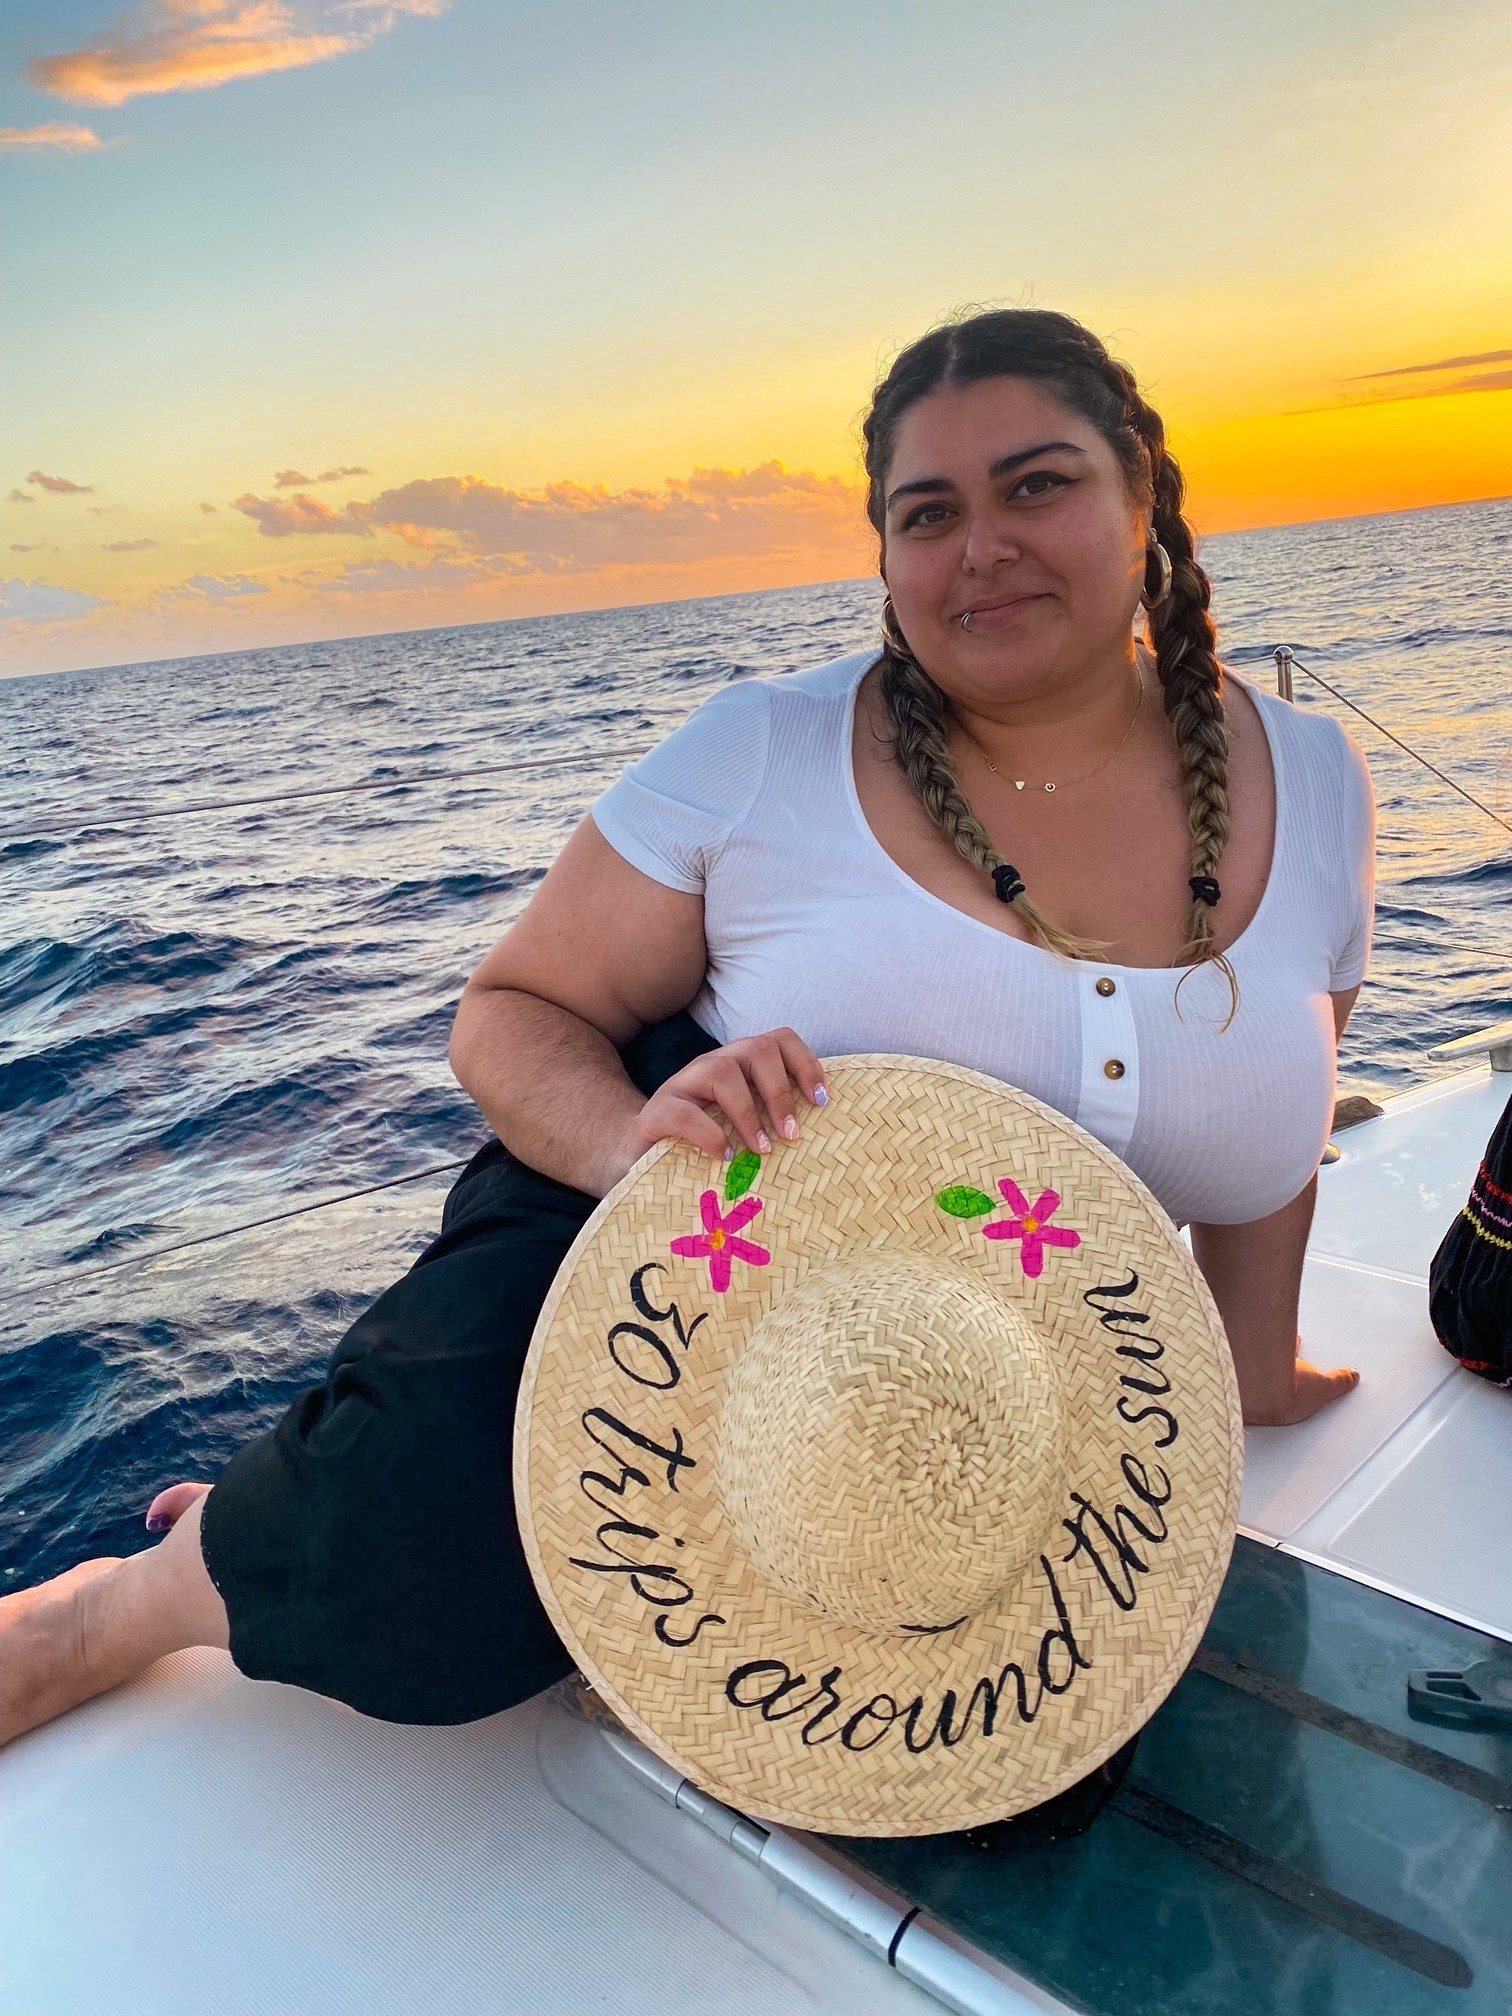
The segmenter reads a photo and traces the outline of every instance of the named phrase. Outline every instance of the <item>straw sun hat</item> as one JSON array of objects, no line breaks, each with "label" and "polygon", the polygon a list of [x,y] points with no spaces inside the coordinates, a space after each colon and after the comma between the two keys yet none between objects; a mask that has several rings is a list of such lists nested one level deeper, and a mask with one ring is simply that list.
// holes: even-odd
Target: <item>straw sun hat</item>
[{"label": "straw sun hat", "polygon": [[659,1143],[598,1206],[564,1260],[535,1330],[516,1417],[515,1494],[525,1551],[552,1622],[597,1692],[638,1739],[701,1787],[757,1818],[837,1834],[916,1835],[977,1825],[1039,1804],[1093,1770],[1142,1726],[1181,1676],[1216,1600],[1235,1535],[1242,1445],[1237,1385],[1217,1307],[1172,1221],[1132,1172],[1087,1132],[1041,1101],[976,1072],[918,1059],[867,1055],[826,1061],[830,1105],[806,1116],[801,1142],[739,1157],[712,1181],[710,1158],[679,1143]]}]

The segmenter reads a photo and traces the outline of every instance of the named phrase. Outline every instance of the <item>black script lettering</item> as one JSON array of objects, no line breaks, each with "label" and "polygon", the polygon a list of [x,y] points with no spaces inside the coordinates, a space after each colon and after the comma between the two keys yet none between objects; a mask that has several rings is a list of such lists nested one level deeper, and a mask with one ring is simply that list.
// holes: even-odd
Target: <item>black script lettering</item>
[{"label": "black script lettering", "polygon": [[[1174,1489],[1171,1478],[1162,1466],[1156,1465],[1163,1489],[1157,1491],[1150,1483],[1148,1466],[1130,1452],[1125,1452],[1120,1459],[1121,1471],[1129,1487],[1151,1510],[1156,1511],[1170,1502]],[[1164,1540],[1169,1536],[1163,1515],[1160,1520],[1161,1529],[1158,1535],[1146,1533],[1145,1538]]]},{"label": "black script lettering", "polygon": [[[773,1712],[776,1703],[807,1682],[807,1674],[793,1675],[785,1663],[778,1661],[751,1661],[732,1669],[727,1677],[726,1696],[732,1705],[746,1709],[759,1707],[764,1720],[783,1719]],[[769,1674],[782,1676],[775,1684],[764,1692],[757,1692],[750,1698],[742,1698],[741,1688],[758,1676]],[[783,1711],[783,1715],[798,1712],[797,1708]]]},{"label": "black script lettering", "polygon": [[[1154,1337],[1133,1342],[1127,1341],[1116,1347],[1117,1355],[1142,1361],[1152,1366],[1164,1355],[1164,1342]],[[1148,1320],[1143,1317],[1130,1316],[1129,1320]]]},{"label": "black script lettering", "polygon": [[710,1624],[723,1624],[728,1621],[722,1616],[712,1613],[703,1613],[686,1635],[681,1637],[671,1634],[665,1617],[659,1617],[655,1620],[654,1633],[660,1641],[670,1647],[682,1649],[693,1643],[704,1626]]},{"label": "black script lettering", "polygon": [[[1138,1361],[1152,1370],[1150,1378],[1140,1378],[1130,1371],[1120,1375],[1120,1384],[1134,1393],[1150,1396],[1167,1396],[1172,1390],[1169,1376],[1156,1368],[1165,1351],[1163,1342],[1153,1336],[1119,1343],[1116,1347],[1117,1356]],[[1167,1448],[1179,1437],[1179,1423],[1172,1410],[1162,1407],[1133,1408],[1127,1398],[1119,1397],[1116,1410],[1122,1420],[1133,1426],[1150,1419],[1162,1424],[1156,1447]],[[1148,1315],[1135,1309],[1098,1309],[1099,1324],[1123,1335],[1122,1325],[1140,1326],[1149,1323]],[[1132,1272],[1126,1282],[1102,1285],[1083,1294],[1083,1301],[1096,1308],[1098,1298],[1127,1297],[1139,1287],[1138,1273]]]},{"label": "black script lettering", "polygon": [[920,1741],[918,1733],[925,1706],[922,1695],[915,1698],[904,1713],[904,1745],[912,1754],[923,1754],[938,1741],[947,1749],[955,1747],[967,1732],[968,1721],[964,1717],[959,1728],[953,1728],[953,1719],[958,1703],[958,1696],[954,1689],[946,1689],[933,1727]]},{"label": "black script lettering", "polygon": [[[863,1752],[880,1742],[900,1713],[897,1702],[891,1696],[884,1693],[873,1697],[854,1712],[843,1725],[839,1733],[843,1748],[853,1752]],[[881,1724],[867,1740],[859,1740],[855,1732],[870,1720]]]},{"label": "black script lettering", "polygon": [[630,1287],[631,1298],[638,1312],[652,1322],[659,1323],[671,1321],[679,1344],[686,1351],[697,1328],[707,1321],[707,1313],[701,1313],[685,1328],[682,1315],[675,1302],[669,1302],[666,1309],[658,1309],[650,1302],[643,1284],[645,1276],[653,1272],[666,1273],[666,1267],[661,1262],[649,1262],[636,1269],[631,1278]]},{"label": "black script lettering", "polygon": [[1002,1697],[1011,1674],[1014,1682],[1014,1711],[1019,1721],[1027,1726],[1034,1722],[1042,1705],[1043,1691],[1038,1689],[1031,1704],[1025,1671],[1017,1662],[1009,1661],[1001,1668],[995,1681],[986,1675],[977,1681],[967,1702],[962,1721],[962,1735],[969,1729],[973,1712],[980,1700],[982,1707],[982,1734],[988,1738],[993,1734]]},{"label": "black script lettering", "polygon": [[[1163,1371],[1156,1368],[1153,1379],[1137,1377],[1129,1373],[1120,1374],[1120,1384],[1137,1393],[1153,1396],[1166,1396],[1172,1391],[1170,1379]],[[1123,1355],[1128,1347],[1119,1347],[1119,1354]]]},{"label": "black script lettering", "polygon": [[[726,1697],[733,1705],[742,1708],[759,1708],[764,1720],[771,1722],[809,1713],[802,1732],[803,1743],[811,1747],[830,1739],[836,1732],[820,1737],[811,1733],[840,1706],[836,1685],[842,1670],[838,1665],[829,1669],[820,1679],[813,1694],[784,1708],[777,1705],[809,1682],[807,1673],[794,1674],[780,1661],[752,1661],[732,1669],[726,1680]],[[744,1698],[740,1690],[759,1675],[780,1675],[772,1686]]]},{"label": "black script lettering", "polygon": [[621,1461],[619,1478],[615,1481],[601,1471],[587,1470],[580,1472],[580,1489],[591,1504],[602,1513],[611,1517],[615,1515],[615,1507],[605,1503],[596,1493],[599,1488],[622,1501],[630,1484],[647,1487],[650,1481],[646,1473]]},{"label": "black script lettering", "polygon": [[[1069,1689],[1078,1670],[1090,1668],[1091,1661],[1082,1654],[1075,1637],[1069,1613],[1055,1573],[1048,1557],[1041,1555],[1040,1564],[1050,1588],[1059,1624],[1046,1630],[1042,1637],[1038,1659],[1038,1672],[1043,1691],[1059,1696]],[[1050,1671],[1051,1647],[1061,1645],[1070,1661],[1064,1679],[1057,1684]]]},{"label": "black script lettering", "polygon": [[[668,1448],[636,1431],[603,1408],[595,1407],[584,1413],[580,1419],[587,1435],[612,1458],[621,1462],[622,1470],[644,1484],[646,1479],[624,1463],[618,1452],[608,1444],[590,1423],[600,1423],[605,1430],[622,1438],[627,1443],[665,1465],[667,1487],[676,1492],[679,1469],[696,1467],[697,1460],[686,1455],[681,1430],[672,1430],[672,1446]],[[584,1472],[584,1477],[598,1474]]]},{"label": "black script lettering", "polygon": [[1099,1324],[1116,1332],[1122,1324],[1143,1325],[1149,1323],[1148,1315],[1134,1310],[1098,1309],[1098,1298],[1125,1298],[1135,1293],[1141,1284],[1137,1272],[1131,1271],[1129,1278],[1123,1283],[1102,1284],[1084,1292],[1082,1298],[1087,1305],[1097,1309]]},{"label": "black script lettering", "polygon": [[[680,1380],[681,1370],[664,1340],[646,1326],[623,1320],[611,1328],[607,1338],[609,1353],[616,1366],[637,1384],[660,1391],[667,1391],[676,1387]],[[658,1378],[636,1369],[622,1353],[621,1339],[633,1338],[646,1347],[667,1374],[666,1378]]]},{"label": "black script lettering", "polygon": [[[596,1541],[611,1558],[608,1562],[569,1557],[571,1564],[594,1573],[627,1576],[634,1592],[647,1602],[662,1608],[680,1607],[692,1599],[694,1590],[677,1571],[668,1565],[643,1562],[615,1547],[606,1534],[654,1541],[662,1538],[657,1529],[622,1520],[609,1520],[600,1524],[595,1535]],[[666,1585],[675,1593],[654,1593],[646,1582]]]},{"label": "black script lettering", "polygon": [[1116,1410],[1122,1420],[1131,1425],[1137,1425],[1147,1420],[1158,1420],[1163,1424],[1162,1431],[1157,1437],[1155,1446],[1162,1449],[1170,1446],[1177,1438],[1179,1431],[1175,1417],[1168,1409],[1155,1405],[1146,1405],[1134,1410],[1126,1397],[1119,1397]]},{"label": "black script lettering", "polygon": [[829,1669],[821,1677],[814,1692],[802,1706],[805,1710],[813,1710],[805,1721],[801,1733],[804,1744],[810,1748],[831,1740],[837,1732],[833,1730],[822,1736],[816,1736],[813,1732],[840,1708],[840,1700],[836,1685],[842,1670],[838,1665]]},{"label": "black script lettering", "polygon": [[[973,1719],[980,1707],[980,1734],[991,1737],[1011,1675],[1013,1683],[1013,1711],[1022,1724],[1031,1725],[1039,1713],[1045,1690],[1038,1687],[1031,1697],[1029,1680],[1018,1662],[1006,1662],[995,1678],[983,1675],[975,1683],[963,1709],[956,1689],[945,1689],[931,1727],[922,1727],[928,1710],[922,1693],[900,1708],[896,1704],[887,1721],[902,1720],[904,1745],[911,1754],[922,1755],[938,1744],[947,1749],[954,1749],[972,1730]],[[860,1710],[845,1726],[848,1730],[866,1710]],[[1048,1662],[1048,1646],[1042,1644],[1041,1661]],[[847,1743],[848,1748],[871,1747]]]},{"label": "black script lettering", "polygon": [[[1148,1573],[1148,1566],[1104,1515],[1079,1493],[1072,1492],[1072,1500],[1079,1508],[1076,1517],[1062,1522],[1075,1544],[1061,1559],[1068,1563],[1084,1552],[1118,1608],[1126,1613],[1135,1607],[1138,1594],[1133,1575]],[[1122,1582],[1117,1581],[1096,1540],[1089,1537],[1086,1529],[1089,1518],[1112,1549],[1117,1565],[1123,1570]]]}]

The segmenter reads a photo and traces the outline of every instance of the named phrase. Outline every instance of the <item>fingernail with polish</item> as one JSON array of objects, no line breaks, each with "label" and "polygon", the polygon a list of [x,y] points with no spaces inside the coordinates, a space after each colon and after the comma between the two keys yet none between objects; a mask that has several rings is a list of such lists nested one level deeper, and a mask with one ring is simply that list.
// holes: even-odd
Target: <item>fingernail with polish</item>
[{"label": "fingernail with polish", "polygon": [[799,1138],[799,1128],[795,1118],[789,1116],[782,1122],[782,1132],[787,1140],[793,1141]]},{"label": "fingernail with polish", "polygon": [[723,1151],[723,1161],[727,1164],[734,1160],[736,1150],[733,1147],[727,1144]]},{"label": "fingernail with polish", "polygon": [[829,1096],[824,1086],[820,1085],[815,1088],[813,1096],[813,1102],[816,1106],[823,1107],[829,1103]]},{"label": "fingernail with polish", "polygon": [[772,1146],[770,1138],[764,1131],[759,1131],[756,1137],[758,1150],[764,1154],[769,1153]]}]

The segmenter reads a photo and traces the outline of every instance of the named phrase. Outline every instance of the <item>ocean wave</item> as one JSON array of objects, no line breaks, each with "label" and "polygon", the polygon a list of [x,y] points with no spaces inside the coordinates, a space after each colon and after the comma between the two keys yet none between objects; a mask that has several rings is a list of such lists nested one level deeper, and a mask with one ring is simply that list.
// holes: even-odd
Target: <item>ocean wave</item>
[{"label": "ocean wave", "polygon": [[86,1265],[115,1257],[124,1249],[136,1246],[140,1241],[154,1237],[164,1229],[157,1221],[147,1220],[107,1228],[88,1241],[68,1250],[60,1256],[64,1265]]},{"label": "ocean wave", "polygon": [[16,839],[0,845],[0,863],[11,861],[23,861],[63,850],[68,844],[65,838],[39,835],[34,837]]},{"label": "ocean wave", "polygon": [[[1456,886],[1472,890],[1480,890],[1488,887],[1512,889],[1512,850],[1498,858],[1490,859],[1471,868],[1454,874],[1447,879]],[[1512,931],[1508,931],[1507,936],[1512,942]]]},{"label": "ocean wave", "polygon": [[493,873],[482,871],[458,871],[434,877],[397,882],[371,899],[365,907],[368,915],[419,917],[436,915],[457,906],[511,893],[531,878],[524,870]]}]

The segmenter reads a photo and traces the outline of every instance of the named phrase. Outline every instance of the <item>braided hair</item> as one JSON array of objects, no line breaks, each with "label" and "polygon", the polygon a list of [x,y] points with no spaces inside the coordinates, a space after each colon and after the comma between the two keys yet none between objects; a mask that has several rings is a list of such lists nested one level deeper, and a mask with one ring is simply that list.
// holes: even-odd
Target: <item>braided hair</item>
[{"label": "braided hair", "polygon": [[[1043,310],[996,310],[943,324],[903,350],[877,388],[863,427],[870,521],[882,541],[885,528],[885,483],[902,417],[917,401],[942,388],[956,388],[1001,375],[1036,380],[1099,431],[1116,454],[1132,491],[1151,502],[1154,537],[1170,558],[1170,588],[1147,608],[1147,622],[1164,704],[1179,754],[1191,833],[1192,908],[1177,965],[1216,964],[1229,980],[1231,1022],[1238,1006],[1238,984],[1230,963],[1215,943],[1210,910],[1218,892],[1216,873],[1229,837],[1228,744],[1208,578],[1196,559],[1194,538],[1183,514],[1184,480],[1166,445],[1163,421],[1141,395],[1131,370],[1111,357],[1097,337],[1068,315]],[[896,759],[935,825],[971,865],[994,875],[999,895],[1012,904],[1034,941],[1067,958],[1098,959],[1109,943],[1077,937],[1046,920],[996,851],[961,790],[949,757],[949,702],[904,640],[887,603],[879,684],[892,729]]]}]

